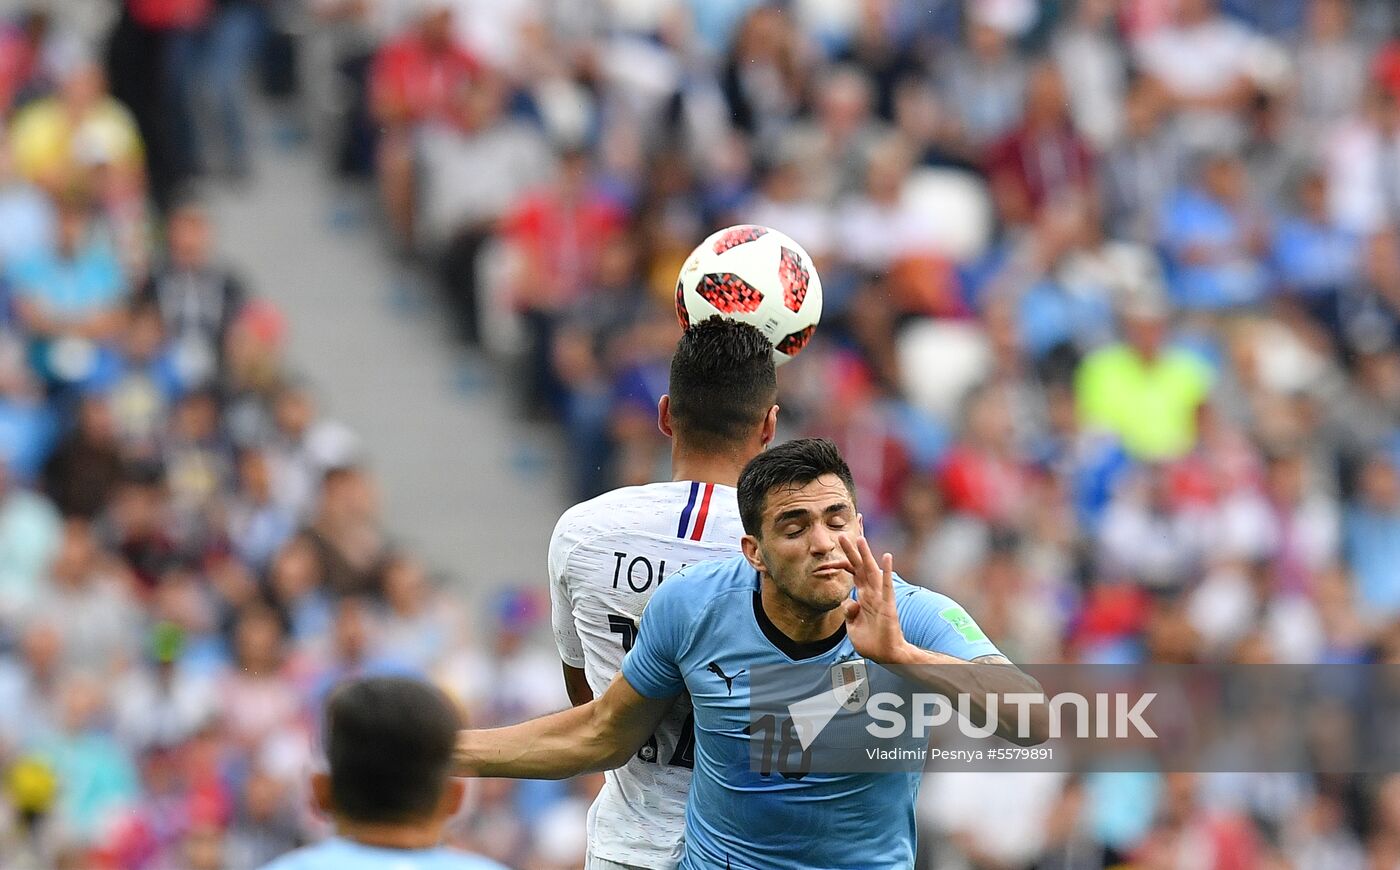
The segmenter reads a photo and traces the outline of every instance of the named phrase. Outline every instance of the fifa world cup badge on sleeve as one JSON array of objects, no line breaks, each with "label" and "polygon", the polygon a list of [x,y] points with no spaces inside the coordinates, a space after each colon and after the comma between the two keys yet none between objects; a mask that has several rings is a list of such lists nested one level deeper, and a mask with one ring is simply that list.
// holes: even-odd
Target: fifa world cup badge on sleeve
[{"label": "fifa world cup badge on sleeve", "polygon": [[854,712],[862,709],[869,698],[869,683],[866,663],[863,658],[837,662],[830,670],[832,687],[836,697],[842,699],[842,708]]}]

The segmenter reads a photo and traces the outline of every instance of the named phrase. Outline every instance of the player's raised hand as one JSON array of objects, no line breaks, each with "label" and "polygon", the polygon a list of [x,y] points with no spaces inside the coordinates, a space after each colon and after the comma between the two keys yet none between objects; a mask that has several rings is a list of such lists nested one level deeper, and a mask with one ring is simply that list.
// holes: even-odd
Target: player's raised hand
[{"label": "player's raised hand", "polygon": [[843,602],[842,610],[846,623],[848,636],[857,652],[869,660],[886,664],[899,663],[905,653],[907,645],[899,623],[894,594],[892,556],[887,552],[877,561],[864,536],[852,538],[843,535],[839,537],[839,545],[851,566],[857,598]]}]

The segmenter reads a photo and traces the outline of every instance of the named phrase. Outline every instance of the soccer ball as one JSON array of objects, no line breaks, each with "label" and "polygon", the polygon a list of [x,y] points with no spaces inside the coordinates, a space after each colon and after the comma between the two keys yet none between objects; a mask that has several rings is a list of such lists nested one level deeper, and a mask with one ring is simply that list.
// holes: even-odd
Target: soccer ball
[{"label": "soccer ball", "polygon": [[774,364],[781,365],[795,357],[808,344],[819,322],[822,308],[821,282],[808,253],[789,237],[773,229],[756,225],[740,225],[718,231],[703,241],[686,260],[675,288],[677,314],[683,329],[715,315],[755,325],[774,344]]}]

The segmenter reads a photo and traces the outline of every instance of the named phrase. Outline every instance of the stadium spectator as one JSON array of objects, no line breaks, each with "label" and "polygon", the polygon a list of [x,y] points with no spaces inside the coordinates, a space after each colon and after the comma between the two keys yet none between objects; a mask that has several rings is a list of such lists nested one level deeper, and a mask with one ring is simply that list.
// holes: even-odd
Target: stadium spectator
[{"label": "stadium spectator", "polygon": [[1084,194],[1093,181],[1094,165],[1089,145],[1074,130],[1069,115],[1064,82],[1056,65],[1046,62],[1032,69],[1028,77],[1022,123],[1010,131],[1006,137],[992,145],[987,160],[989,182],[1003,221],[1013,225],[1021,225],[1031,220],[1046,203]]},{"label": "stadium spectator", "polygon": [[1065,89],[1075,128],[1099,151],[1105,150],[1117,140],[1121,132],[1127,83],[1127,65],[1124,51],[1115,34],[1115,4],[1106,0],[1086,0],[1077,4],[1070,20],[1061,25],[1052,42],[1051,54],[1065,79]]},{"label": "stadium spectator", "polygon": [[57,217],[53,204],[43,191],[20,175],[14,163],[12,143],[8,136],[0,135],[0,267],[9,270],[17,263],[55,247],[57,239]]},{"label": "stadium spectator", "polygon": [[1324,173],[1316,171],[1308,174],[1298,184],[1298,208],[1295,214],[1279,222],[1274,231],[1272,246],[1274,267],[1283,290],[1290,295],[1335,338],[1341,334],[1341,308],[1343,294],[1360,279],[1362,241],[1356,234],[1336,224],[1328,210],[1327,180]]},{"label": "stadium spectator", "polygon": [[[224,165],[226,173],[234,178],[245,178],[250,171],[249,99],[247,90],[249,74],[259,56],[269,23],[267,19],[273,5],[263,0],[216,0],[206,39],[204,57],[213,105],[224,150]],[[207,161],[207,154],[200,153],[201,166]]]},{"label": "stadium spectator", "polygon": [[1104,347],[1084,359],[1075,376],[1075,393],[1085,424],[1104,429],[1120,437],[1128,453],[1138,459],[1174,458],[1187,452],[1194,442],[1196,412],[1210,389],[1210,373],[1202,362],[1185,351],[1167,346],[1167,313],[1160,300],[1142,296],[1127,300],[1119,311],[1125,342]]},{"label": "stadium spectator", "polygon": [[377,166],[382,198],[400,245],[411,251],[414,241],[416,138],[424,124],[450,120],[456,95],[469,85],[477,70],[477,63],[456,41],[453,29],[453,4],[447,0],[434,0],[420,5],[415,23],[405,33],[382,47],[375,57],[369,81],[371,111],[380,128]]},{"label": "stadium spectator", "polygon": [[0,622],[10,630],[20,628],[17,621],[41,594],[51,562],[58,550],[62,530],[59,517],[51,503],[41,495],[24,488],[13,480],[4,463],[0,461]]},{"label": "stadium spectator", "polygon": [[228,334],[246,301],[246,292],[234,272],[215,261],[212,234],[208,216],[198,203],[185,202],[172,209],[167,225],[168,256],[140,290],[137,302],[157,308],[163,320],[167,339],[173,346],[182,381],[186,387],[212,385],[224,375],[223,363]]},{"label": "stadium spectator", "polygon": [[1400,542],[1400,483],[1394,463],[1388,456],[1376,455],[1362,468],[1357,502],[1348,511],[1345,522],[1345,554],[1355,574],[1357,592],[1361,602],[1371,615],[1394,614],[1400,607],[1400,579],[1395,573],[1400,562],[1388,552]]},{"label": "stadium spectator", "polygon": [[1122,137],[1105,153],[1102,164],[1106,216],[1117,236],[1142,243],[1156,243],[1161,212],[1169,196],[1184,177],[1184,150],[1179,141],[1167,128],[1166,98],[1159,86],[1147,79],[1140,79],[1128,90],[1123,107],[1124,125]]},{"label": "stadium spectator", "polygon": [[322,574],[316,585],[334,596],[382,594],[383,576],[390,557],[390,548],[380,525],[376,492],[373,483],[362,469],[350,467],[328,469],[322,480],[320,502],[313,520],[300,533],[314,550]]},{"label": "stadium spectator", "polygon": [[481,310],[489,303],[481,298],[481,282],[478,276],[483,257],[508,210],[523,194],[547,181],[555,158],[542,131],[506,111],[511,89],[501,77],[486,71],[469,87],[455,95],[451,123],[428,126],[421,133],[422,176],[421,240],[429,250],[441,251],[444,287],[462,338],[472,344],[481,340]]},{"label": "stadium spectator", "polygon": [[87,60],[79,62],[65,74],[60,93],[29,104],[14,116],[10,134],[16,168],[22,177],[56,192],[85,180],[85,168],[99,164],[111,164],[113,171],[124,174],[139,172],[143,153],[142,138],[131,115],[123,105],[107,93],[105,76],[97,64]]},{"label": "stadium spectator", "polygon": [[51,393],[63,392],[71,395],[72,389],[93,377],[100,365],[109,362],[123,323],[123,304],[127,289],[121,270],[110,248],[92,228],[90,203],[79,196],[63,200],[60,204],[57,243],[53,251],[39,250],[15,265],[11,273],[16,287],[16,304],[19,322],[29,336],[29,353],[35,369]]},{"label": "stadium spectator", "polygon": [[77,411],[75,425],[71,433],[58,443],[44,465],[42,475],[44,490],[65,517],[96,518],[105,508],[121,476],[121,456],[116,437],[114,420],[108,403],[101,396],[90,396],[83,399]]},{"label": "stadium spectator", "polygon": [[1175,303],[1188,310],[1218,310],[1260,302],[1268,288],[1267,277],[1261,262],[1266,241],[1261,215],[1254,213],[1244,165],[1236,156],[1226,153],[1211,153],[1200,159],[1195,184],[1177,191],[1166,203],[1161,219],[1162,242],[1167,253],[1169,287]]},{"label": "stadium spectator", "polygon": [[1012,34],[1008,32],[1007,23],[999,18],[997,8],[981,4],[971,4],[967,7],[965,44],[946,57],[940,73],[941,86],[951,103],[964,135],[973,149],[978,149],[997,139],[1014,126],[1022,110],[1028,75],[1025,61],[1016,49]]},{"label": "stadium spectator", "polygon": [[550,357],[554,334],[564,309],[580,301],[596,277],[598,255],[609,238],[623,229],[623,217],[615,203],[603,197],[596,186],[591,154],[576,147],[561,155],[557,181],[551,186],[528,192],[514,205],[504,220],[505,235],[513,249],[515,266],[510,281],[512,300],[521,313],[528,333],[530,366],[527,408],[536,414],[553,415],[563,406],[563,390],[554,373]]},{"label": "stadium spectator", "polygon": [[1297,65],[1309,72],[1297,79],[1297,115],[1302,134],[1315,143],[1328,128],[1351,117],[1361,106],[1367,74],[1368,53],[1353,33],[1351,4],[1337,0],[1318,0],[1309,5],[1306,30],[1297,52]]},{"label": "stadium spectator", "polygon": [[1330,207],[1337,222],[1347,229],[1364,234],[1372,233],[1394,223],[1400,210],[1400,179],[1394,176],[1395,155],[1400,152],[1400,97],[1378,86],[1371,86],[1366,91],[1359,114],[1330,130],[1325,148],[1325,156],[1329,179]]},{"label": "stadium spectator", "polygon": [[1244,130],[1239,117],[1255,87],[1251,65],[1257,55],[1259,38],[1239,22],[1220,13],[1215,0],[1182,0],[1175,7],[1172,22],[1143,37],[1136,47],[1136,59],[1143,71],[1160,85],[1177,111],[1177,126],[1181,136],[1192,147],[1238,147],[1243,144]]}]

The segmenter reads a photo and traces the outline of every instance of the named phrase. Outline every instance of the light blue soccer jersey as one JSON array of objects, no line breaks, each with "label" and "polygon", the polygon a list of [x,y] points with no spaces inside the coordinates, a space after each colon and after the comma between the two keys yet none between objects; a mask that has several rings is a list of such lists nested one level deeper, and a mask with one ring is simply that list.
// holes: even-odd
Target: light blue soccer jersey
[{"label": "light blue soccer jersey", "polygon": [[[650,698],[671,697],[688,690],[693,703],[695,768],[687,810],[683,870],[831,868],[905,868],[914,866],[915,805],[921,774],[917,772],[855,773],[808,773],[792,779],[776,770],[766,774],[753,768],[750,752],[749,672],[754,668],[796,663],[833,665],[859,657],[842,629],[833,640],[796,646],[769,623],[758,602],[759,577],[745,559],[741,557],[697,564],[668,580],[654,593],[643,615],[636,644],[623,662],[622,673],[639,693]],[[999,652],[952,599],[895,578],[896,604],[904,636],[916,646],[967,660]]]},{"label": "light blue soccer jersey", "polygon": [[265,866],[262,870],[507,870],[502,865],[484,858],[440,847],[420,850],[384,848],[368,846],[338,837],[333,837],[314,845],[302,848],[282,856]]}]

